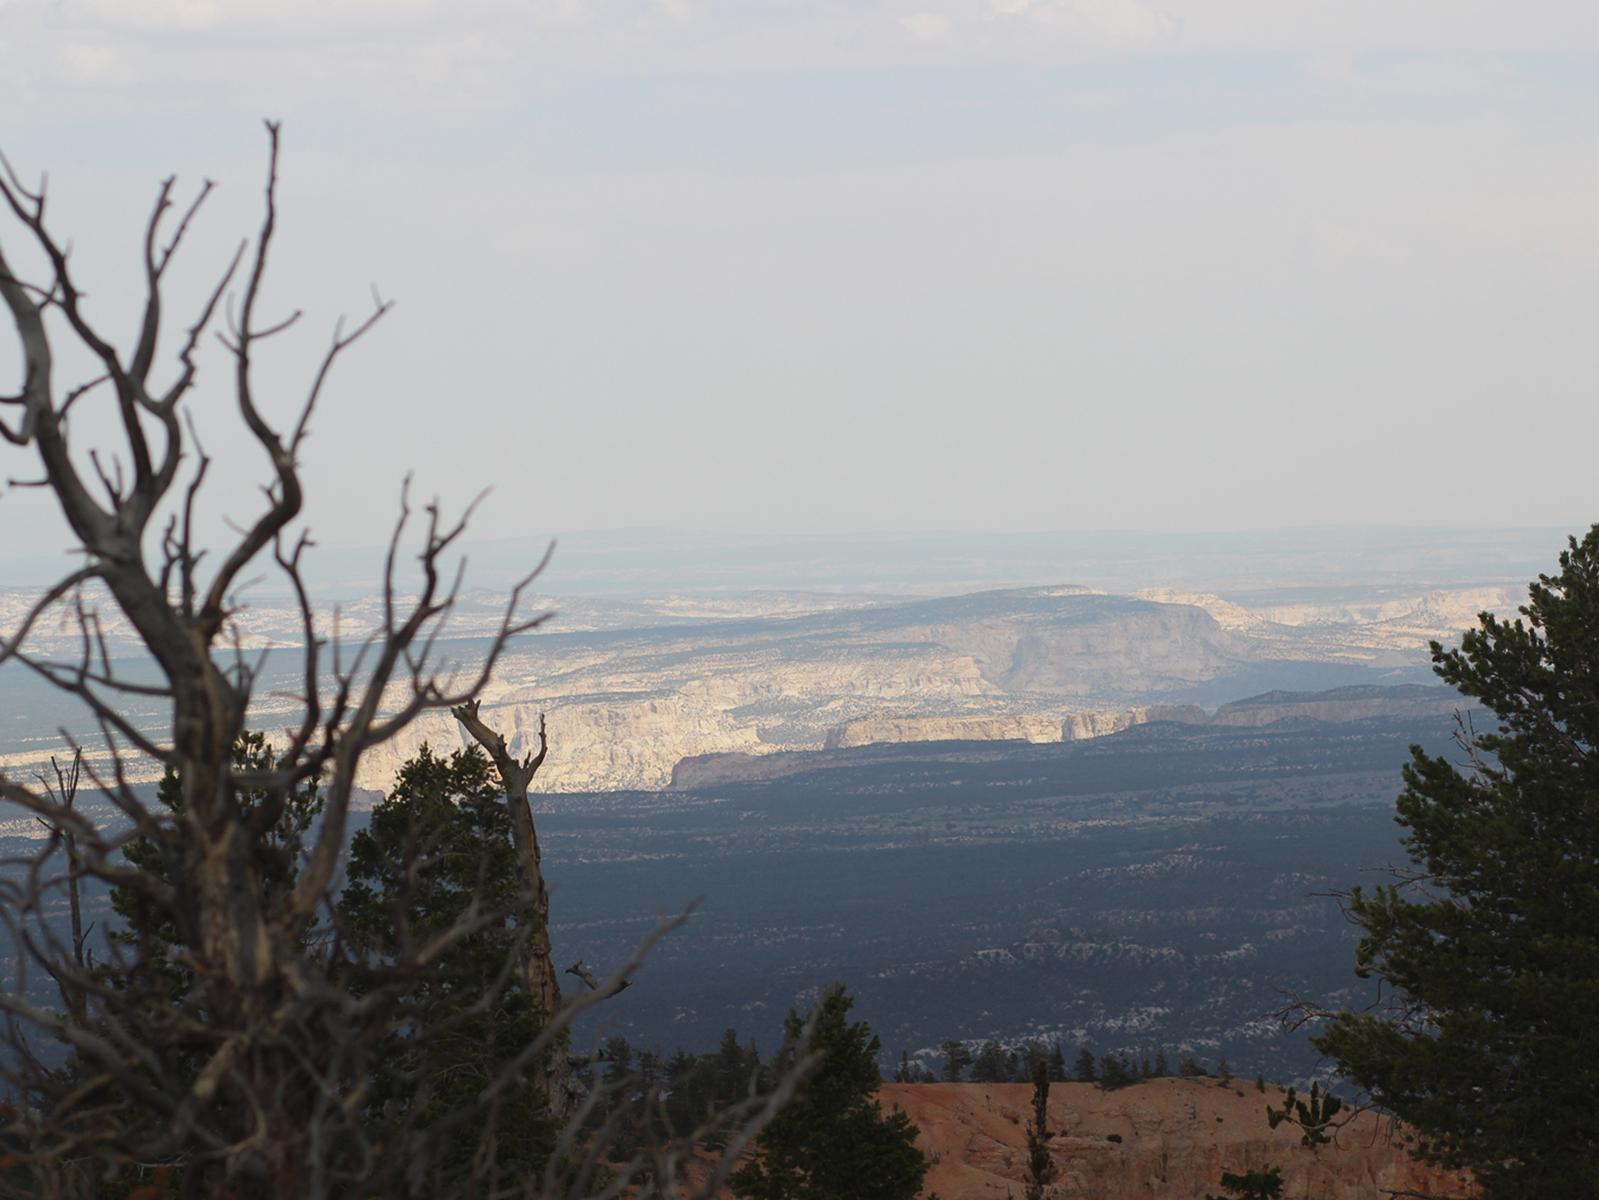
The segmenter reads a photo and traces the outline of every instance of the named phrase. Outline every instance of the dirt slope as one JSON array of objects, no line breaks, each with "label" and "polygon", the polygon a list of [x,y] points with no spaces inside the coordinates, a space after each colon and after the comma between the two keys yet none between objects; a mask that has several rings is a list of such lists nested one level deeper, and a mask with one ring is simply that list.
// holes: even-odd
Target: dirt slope
[{"label": "dirt slope", "polygon": [[[1253,1082],[1171,1078],[1150,1081],[1108,1093],[1086,1084],[1054,1084],[1049,1107],[1053,1154],[1058,1170],[1050,1200],[1194,1200],[1219,1190],[1220,1174],[1277,1165],[1284,1169],[1286,1200],[1386,1200],[1390,1189],[1459,1196],[1468,1194],[1461,1175],[1416,1164],[1404,1151],[1390,1123],[1366,1113],[1344,1128],[1334,1144],[1313,1150],[1301,1145],[1298,1133],[1286,1125],[1271,1131],[1264,1116],[1267,1102],[1281,1104],[1282,1091],[1269,1085],[1263,1096]],[[945,1200],[1021,1200],[1025,1175],[1025,1128],[1030,1112],[1031,1086],[1019,1084],[888,1084],[880,1095],[885,1108],[902,1108],[921,1128],[920,1146],[935,1161],[923,1193]]]}]

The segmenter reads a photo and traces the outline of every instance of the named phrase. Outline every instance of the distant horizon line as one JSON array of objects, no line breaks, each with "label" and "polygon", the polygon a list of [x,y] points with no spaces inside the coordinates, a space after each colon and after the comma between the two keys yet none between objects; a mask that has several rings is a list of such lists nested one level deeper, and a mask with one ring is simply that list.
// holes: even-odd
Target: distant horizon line
[{"label": "distant horizon line", "polygon": [[[980,540],[1013,540],[1134,538],[1170,540],[1237,539],[1241,538],[1272,539],[1297,536],[1378,534],[1382,535],[1457,536],[1476,534],[1577,537],[1599,522],[1599,518],[1587,522],[1534,524],[1436,524],[1372,523],[1284,525],[1190,530],[1156,527],[1097,527],[1033,529],[1029,530],[924,528],[853,531],[820,530],[767,532],[682,525],[638,525],[598,526],[553,533],[499,534],[463,537],[458,547],[468,555],[473,547],[555,544],[558,549],[563,542],[627,538],[650,538],[773,544],[815,542],[859,543],[937,539]],[[65,546],[58,553],[36,552],[0,557],[0,571],[37,569],[72,559],[81,552]],[[387,541],[323,541],[315,538],[314,523],[309,527],[316,550],[339,553],[384,551]],[[0,588],[10,583],[0,577]]]},{"label": "distant horizon line", "polygon": [[[508,542],[540,542],[572,538],[633,535],[744,539],[758,541],[912,539],[934,537],[971,538],[1099,537],[1120,536],[1176,538],[1228,537],[1367,532],[1437,534],[1501,533],[1506,534],[1540,534],[1558,531],[1579,534],[1599,522],[1598,516],[1586,523],[1486,524],[1450,524],[1364,523],[1257,526],[1186,530],[1167,527],[1059,527],[1040,529],[956,528],[772,531],[684,525],[635,525],[597,526],[552,533],[531,533],[463,538],[462,545]],[[318,543],[326,549],[366,547],[386,544],[375,542]]]}]

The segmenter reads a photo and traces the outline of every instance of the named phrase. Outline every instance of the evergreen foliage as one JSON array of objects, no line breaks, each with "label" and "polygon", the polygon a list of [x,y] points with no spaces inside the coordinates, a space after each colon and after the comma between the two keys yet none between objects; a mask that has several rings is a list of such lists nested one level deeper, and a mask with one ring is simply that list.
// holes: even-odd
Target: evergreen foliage
[{"label": "evergreen foliage", "polygon": [[1014,1074],[1010,1063],[1004,1050],[996,1040],[987,1040],[980,1048],[971,1069],[971,1081],[981,1083],[1003,1083],[1012,1081]]},{"label": "evergreen foliage", "polygon": [[[126,885],[110,888],[110,905],[122,923],[108,935],[112,945],[124,951],[130,967],[110,964],[104,973],[112,986],[158,986],[175,1004],[187,994],[192,976],[188,968],[177,961],[186,943],[171,912],[158,912],[144,893]],[[322,801],[313,781],[288,794],[265,833],[265,851],[260,857],[265,876],[255,882],[265,896],[279,896],[291,889],[297,879],[302,840],[322,810]],[[157,788],[157,801],[168,817],[157,830],[133,840],[122,851],[130,866],[174,886],[182,898],[191,884],[180,867],[184,837],[183,782],[177,773],[168,765]],[[232,745],[231,761],[234,772],[267,772],[274,766],[274,756],[262,733],[244,730]],[[273,792],[245,789],[235,793],[234,802],[248,815],[275,801]]]},{"label": "evergreen foliage", "polygon": [[919,1062],[912,1062],[907,1051],[902,1051],[901,1059],[894,1073],[894,1083],[924,1084],[937,1082],[937,1078],[928,1068]]},{"label": "evergreen foliage", "polygon": [[[847,1022],[853,1000],[840,985],[828,990],[812,1018],[811,1049],[820,1059],[792,1101],[760,1132],[756,1157],[732,1176],[735,1194],[755,1200],[914,1200],[929,1166],[914,1143],[918,1130],[904,1113],[885,1114],[874,1095],[881,1082],[878,1064],[880,1042],[865,1022]],[[785,1023],[786,1043],[778,1059],[790,1056],[807,1023],[792,1010]]]},{"label": "evergreen foliage", "polygon": [[1048,1077],[1051,1082],[1065,1082],[1068,1078],[1064,1052],[1058,1040],[1053,1043],[1049,1054],[1047,1067]]},{"label": "evergreen foliage", "polygon": [[1197,1078],[1208,1077],[1210,1074],[1194,1055],[1185,1053],[1179,1056],[1178,1073],[1180,1077],[1189,1078]]},{"label": "evergreen foliage", "polygon": [[1129,1086],[1137,1081],[1137,1075],[1131,1064],[1122,1056],[1114,1054],[1106,1054],[1101,1057],[1098,1064],[1097,1081],[1102,1090],[1110,1091]]},{"label": "evergreen foliage", "polygon": [[964,1043],[952,1039],[943,1043],[941,1048],[945,1064],[943,1078],[945,1082],[960,1082],[964,1071],[972,1064],[972,1054]]},{"label": "evergreen foliage", "polygon": [[[404,965],[422,947],[453,927],[462,935],[406,988],[387,997],[393,1006],[392,1035],[384,1056],[385,1070],[372,1082],[365,1101],[372,1120],[424,1128],[463,1108],[538,1035],[541,1020],[522,974],[506,966],[519,961],[527,908],[518,873],[509,812],[492,765],[474,746],[442,759],[425,746],[402,767],[388,797],[373,810],[369,826],[352,839],[347,885],[338,902],[339,925],[350,957],[349,986],[360,995],[377,965]],[[503,1094],[497,1107],[500,1164],[509,1171],[541,1169],[553,1146],[554,1130],[544,1097],[531,1079],[532,1063],[517,1087]],[[473,1138],[459,1138],[461,1172],[469,1172]]]},{"label": "evergreen foliage", "polygon": [[1095,1058],[1091,1049],[1085,1046],[1079,1050],[1074,1066],[1074,1076],[1080,1082],[1093,1083],[1098,1081],[1098,1072]]},{"label": "evergreen foliage", "polygon": [[[587,1125],[592,1129],[608,1127],[612,1152],[626,1155],[641,1147],[694,1133],[717,1115],[771,1085],[773,1071],[761,1061],[755,1042],[741,1043],[736,1029],[728,1028],[713,1051],[696,1055],[679,1048],[668,1059],[653,1050],[635,1048],[623,1035],[607,1037],[596,1056],[594,1085]],[[727,1131],[719,1127],[700,1143],[713,1149],[725,1146]]]},{"label": "evergreen foliage", "polygon": [[[98,982],[136,1008],[157,1006],[180,1011],[197,1025],[213,1019],[192,969],[193,930],[183,930],[173,910],[154,907],[144,891],[122,883],[109,889],[109,902],[119,921],[106,932],[113,957],[93,970]],[[193,911],[192,882],[182,869],[184,841],[191,835],[185,824],[183,779],[168,765],[155,793],[162,819],[151,831],[130,841],[122,850],[128,865],[174,887],[183,910]],[[322,801],[314,782],[283,795],[264,833],[258,863],[263,875],[252,883],[267,897],[282,897],[292,888],[298,877],[303,837],[321,812]],[[164,1164],[106,1173],[98,1184],[109,1197],[151,1175],[174,1187],[194,1187],[205,1166]],[[231,746],[231,765],[235,772],[268,772],[276,765],[272,751],[261,732],[243,731]],[[160,1066],[167,1075],[191,1087],[208,1060],[202,1045],[169,1046]],[[74,1059],[61,1069],[61,1079],[80,1083],[85,1093],[99,1097],[109,1111],[128,1102],[127,1094],[116,1084],[95,1083],[81,1061]],[[264,789],[236,789],[231,800],[247,815],[258,815],[280,795]],[[126,1021],[119,1035],[128,1036]]]},{"label": "evergreen foliage", "polygon": [[1057,1174],[1049,1149],[1048,1100],[1050,1081],[1047,1063],[1041,1061],[1035,1067],[1033,1078],[1032,1112],[1027,1131],[1028,1163],[1028,1178],[1024,1194],[1027,1200],[1044,1200],[1048,1186]]},{"label": "evergreen foliage", "polygon": [[1420,1132],[1425,1157],[1474,1171],[1489,1200],[1536,1195],[1546,1200],[1599,1196],[1599,863],[1599,525],[1561,554],[1557,574],[1539,576],[1517,618],[1504,621],[1484,612],[1456,649],[1431,646],[1438,677],[1493,711],[1498,727],[1482,734],[1462,722],[1463,765],[1413,749],[1397,808],[1415,878],[1350,895],[1349,912],[1362,931],[1357,971],[1382,977],[1396,1002],[1381,1011],[1340,1013],[1314,1042],[1338,1062],[1341,1072]]}]

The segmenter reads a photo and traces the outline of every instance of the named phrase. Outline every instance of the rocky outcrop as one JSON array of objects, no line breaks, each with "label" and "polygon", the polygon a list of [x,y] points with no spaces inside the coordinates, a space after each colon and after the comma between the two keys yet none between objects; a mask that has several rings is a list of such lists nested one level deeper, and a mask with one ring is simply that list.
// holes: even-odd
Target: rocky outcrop
[{"label": "rocky outcrop", "polygon": [[[1313,1197],[1317,1200],[1385,1200],[1394,1191],[1467,1198],[1471,1193],[1467,1178],[1413,1161],[1403,1147],[1403,1130],[1373,1113],[1362,1114],[1340,1130],[1333,1144],[1313,1149],[1302,1145],[1297,1131],[1286,1125],[1270,1130],[1264,1114],[1267,1102],[1282,1103],[1282,1090],[1269,1086],[1264,1095],[1243,1080],[1227,1085],[1208,1079],[1158,1079],[1107,1093],[1077,1082],[1051,1085],[1050,1097],[1051,1156],[1059,1173],[1048,1194],[1055,1200],[1193,1200],[1219,1190],[1220,1174],[1279,1166],[1286,1182],[1284,1197]],[[946,1200],[985,1200],[1022,1193],[1026,1172],[1025,1127],[1030,1114],[1031,1086],[1019,1084],[888,1084],[879,1096],[886,1109],[903,1109],[922,1130],[917,1142],[934,1162],[923,1191]]]},{"label": "rocky outcrop", "polygon": [[1211,593],[1198,593],[1170,587],[1150,587],[1131,593],[1137,598],[1168,605],[1185,605],[1203,609],[1223,628],[1243,632],[1257,632],[1268,624],[1267,620],[1252,610]]},{"label": "rocky outcrop", "polygon": [[[1004,711],[945,716],[894,715],[904,701],[898,690],[908,677],[901,673],[875,679],[854,675],[863,692],[870,683],[879,689],[859,702],[887,712],[826,725],[821,722],[834,702],[822,697],[777,735],[763,728],[760,718],[744,714],[737,702],[753,696],[748,688],[702,682],[665,694],[619,694],[582,699],[556,696],[544,701],[507,697],[485,699],[484,717],[506,734],[514,754],[532,750],[540,712],[546,712],[552,751],[534,786],[544,792],[702,787],[715,782],[771,778],[827,763],[795,758],[792,752],[914,742],[1016,740],[1040,743],[1081,740],[1110,735],[1154,721],[1258,727],[1282,720],[1310,719],[1334,722],[1454,711],[1462,699],[1445,688],[1347,688],[1324,693],[1273,693],[1223,706],[1214,716],[1195,706],[1154,705],[1073,713]],[[425,742],[448,751],[465,744],[459,727],[445,712],[429,714],[363,758],[360,786],[385,789],[400,765]],[[1000,707],[1007,702],[947,696],[943,703]]]},{"label": "rocky outcrop", "polygon": [[823,748],[840,749],[872,744],[972,740],[1023,740],[1034,743],[1086,740],[1118,733],[1134,726],[1156,721],[1204,723],[1209,719],[1204,709],[1194,705],[1154,705],[1117,710],[1073,712],[1060,717],[1031,713],[1004,713],[986,716],[865,718],[841,724],[828,732]]},{"label": "rocky outcrop", "polygon": [[1062,741],[1062,726],[1059,717],[1039,714],[1000,714],[991,716],[867,718],[846,722],[828,731],[824,743],[824,749],[840,749],[880,743],[979,740],[1023,740],[1036,743]]},{"label": "rocky outcrop", "polygon": [[1205,710],[1195,705],[1156,705],[1109,712],[1085,712],[1071,714],[1064,719],[1062,729],[1062,741],[1077,741],[1110,735],[1138,725],[1156,721],[1173,721],[1189,723],[1203,723],[1208,719]]},{"label": "rocky outcrop", "polygon": [[[642,698],[620,697],[587,703],[504,702],[482,706],[484,719],[506,736],[513,754],[521,757],[535,748],[540,712],[546,713],[551,751],[535,782],[535,790],[545,792],[664,788],[684,751],[753,753],[765,749],[753,723],[738,720],[727,712],[679,695]],[[462,729],[447,713],[435,712],[422,717],[393,739],[365,755],[358,780],[364,787],[387,788],[400,767],[424,743],[448,752],[466,744]]]}]

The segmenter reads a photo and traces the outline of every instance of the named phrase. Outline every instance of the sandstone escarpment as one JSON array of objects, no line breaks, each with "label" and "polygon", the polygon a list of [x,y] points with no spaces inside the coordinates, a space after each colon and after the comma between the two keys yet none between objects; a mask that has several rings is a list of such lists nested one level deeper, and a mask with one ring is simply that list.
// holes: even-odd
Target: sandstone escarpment
[{"label": "sandstone escarpment", "polygon": [[1115,710],[1072,712],[1059,717],[1046,713],[1011,712],[994,714],[945,717],[888,717],[864,718],[844,723],[829,730],[823,747],[827,749],[841,749],[871,744],[971,740],[1023,740],[1034,743],[1086,740],[1118,733],[1131,727],[1155,721],[1205,723],[1208,719],[1205,710],[1196,705],[1154,705]]},{"label": "sandstone escarpment", "polygon": [[879,743],[975,740],[1024,740],[1036,743],[1062,741],[1062,726],[1059,718],[1041,714],[999,714],[990,716],[866,718],[843,723],[828,732],[824,744],[825,749],[839,749]]},{"label": "sandstone escarpment", "polygon": [[[669,785],[672,769],[687,749],[701,753],[756,753],[774,748],[763,745],[755,725],[691,698],[670,695],[641,698],[619,697],[586,703],[504,702],[483,707],[484,719],[505,735],[514,756],[536,751],[540,714],[545,716],[551,751],[534,784],[538,792],[660,788]],[[450,751],[467,744],[461,728],[447,713],[432,712],[417,720],[397,737],[363,757],[359,782],[364,786],[385,790],[402,764],[425,742],[437,750]]]},{"label": "sandstone escarpment", "polygon": [[[1079,1082],[1051,1085],[1049,1112],[1051,1156],[1058,1173],[1049,1193],[1053,1200],[1194,1200],[1219,1190],[1220,1174],[1280,1166],[1285,1180],[1284,1197],[1323,1200],[1385,1200],[1394,1191],[1461,1197],[1471,1194],[1467,1178],[1414,1161],[1405,1151],[1402,1130],[1375,1114],[1363,1113],[1341,1129],[1332,1144],[1312,1149],[1302,1145],[1298,1131],[1287,1125],[1271,1130],[1264,1115],[1267,1102],[1282,1103],[1282,1091],[1270,1085],[1262,1095],[1251,1082],[1172,1078],[1153,1080],[1109,1093]],[[934,1162],[923,1190],[944,1200],[987,1200],[1022,1193],[1027,1161],[1025,1134],[1033,1088],[1020,1084],[888,1084],[879,1096],[886,1109],[903,1109],[922,1130],[918,1143]]]},{"label": "sandstone escarpment", "polygon": [[1061,741],[1080,741],[1113,734],[1135,726],[1155,721],[1173,721],[1191,723],[1204,723],[1207,718],[1205,710],[1195,705],[1155,705],[1108,712],[1084,712],[1071,714],[1063,720]]}]

